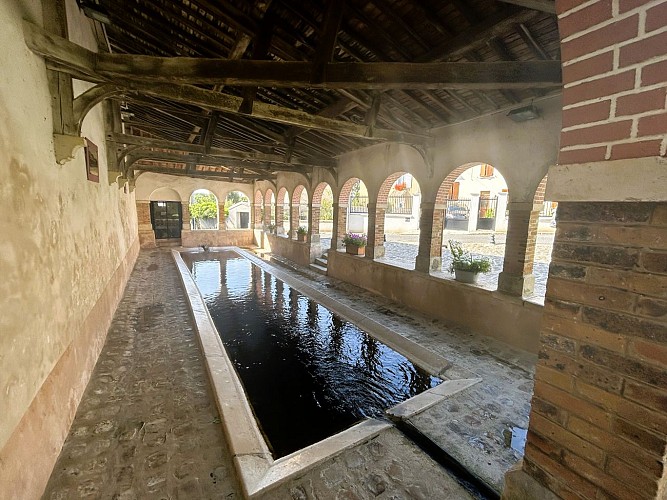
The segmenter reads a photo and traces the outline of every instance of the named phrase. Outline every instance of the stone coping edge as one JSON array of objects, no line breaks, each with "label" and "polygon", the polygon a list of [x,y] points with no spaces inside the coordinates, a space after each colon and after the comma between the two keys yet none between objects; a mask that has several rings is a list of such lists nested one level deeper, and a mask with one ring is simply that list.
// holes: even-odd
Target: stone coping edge
[{"label": "stone coping edge", "polygon": [[438,385],[388,409],[385,412],[390,419],[394,421],[399,421],[406,420],[438,403],[443,400],[452,395],[468,388],[482,381],[481,377],[468,379],[447,380]]},{"label": "stone coping edge", "polygon": [[356,325],[373,337],[405,356],[409,360],[434,376],[442,377],[443,373],[453,365],[441,356],[409,339],[399,333],[364,315],[327,294],[322,292],[293,276],[279,269],[248,251],[239,248],[229,247],[232,249],[309,298],[321,304],[338,315]]},{"label": "stone coping edge", "polygon": [[[257,423],[240,380],[228,356],[202,297],[180,253],[188,249],[172,249],[172,254],[185,290],[198,339],[204,358],[224,431],[245,498],[253,498],[316,466],[326,460],[348,449],[373,438],[386,429],[391,428],[392,424],[373,419],[368,419],[335,435],[274,461]],[[237,247],[224,247],[224,250],[233,250],[242,253]]]}]

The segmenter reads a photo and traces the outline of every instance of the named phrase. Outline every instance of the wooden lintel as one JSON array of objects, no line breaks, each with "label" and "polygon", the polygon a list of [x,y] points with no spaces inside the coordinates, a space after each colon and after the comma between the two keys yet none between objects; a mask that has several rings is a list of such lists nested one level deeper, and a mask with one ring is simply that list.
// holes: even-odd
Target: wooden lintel
[{"label": "wooden lintel", "polygon": [[[34,24],[24,21],[24,36],[30,49],[66,71],[69,67],[79,75],[90,75],[91,80],[99,81],[100,76],[115,80],[139,81],[154,83],[207,84],[298,88],[303,87],[335,89],[369,89],[386,90],[403,88],[426,89],[467,89],[532,88],[559,86],[562,80],[559,61],[540,61],[437,63],[328,63],[323,65],[322,82],[313,82],[313,62],[236,60],[205,58],[162,57],[120,54],[97,54],[66,40],[48,33]],[[504,19],[513,23],[524,18],[519,16]],[[235,98],[237,112],[244,100]]]},{"label": "wooden lintel", "polygon": [[[205,154],[213,158],[219,158],[223,160],[252,161],[270,163],[285,163],[283,155],[271,154],[256,152],[241,151],[224,148],[211,147],[208,153],[203,145],[166,140],[142,137],[123,134],[113,134],[113,140],[118,144],[124,144],[147,148],[167,149],[184,153],[189,153],[201,155]],[[335,166],[335,162],[322,159],[308,159],[292,158],[291,163],[292,167],[310,167],[329,168]]]},{"label": "wooden lintel", "polygon": [[357,63],[322,63],[322,72],[317,82],[312,78],[313,64],[309,62],[205,59],[199,58],[166,58],[119,54],[101,54],[96,68],[98,73],[111,79],[121,78],[156,83],[207,84],[287,88],[366,89],[384,90],[399,89],[431,90],[436,89],[462,89],[537,88],[560,86],[562,81],[560,61],[467,62],[405,63],[401,62]]},{"label": "wooden lintel", "polygon": [[187,172],[183,170],[159,167],[150,165],[140,165],[135,165],[134,170],[139,170],[142,172],[150,172],[168,175],[193,177],[208,180],[230,182],[232,178],[240,183],[249,183],[261,180],[275,181],[276,176],[272,175],[244,175],[224,173],[207,172],[195,171]]},{"label": "wooden lintel", "polygon": [[301,165],[302,166],[270,163],[256,160],[244,160],[226,159],[204,155],[175,153],[145,149],[137,149],[126,155],[128,167],[140,160],[151,160],[164,162],[179,163],[186,165],[190,164],[215,167],[238,168],[247,168],[269,172],[278,171],[306,172],[312,171],[312,167]]}]

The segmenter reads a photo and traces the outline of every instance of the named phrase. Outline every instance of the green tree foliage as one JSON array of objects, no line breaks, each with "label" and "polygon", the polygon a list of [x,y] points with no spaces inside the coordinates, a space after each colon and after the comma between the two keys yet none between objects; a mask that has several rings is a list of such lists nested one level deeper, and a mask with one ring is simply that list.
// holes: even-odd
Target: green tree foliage
[{"label": "green tree foliage", "polygon": [[224,217],[226,218],[229,213],[229,208],[239,202],[244,201],[249,201],[247,196],[240,192],[236,191],[231,191],[227,196],[225,200],[224,207]]},{"label": "green tree foliage", "polygon": [[325,221],[329,221],[333,220],[333,195],[330,188],[326,188],[323,193],[321,200],[320,212],[320,216],[321,220]]},{"label": "green tree foliage", "polygon": [[195,193],[193,196],[189,205],[190,217],[194,220],[197,227],[201,229],[201,221],[205,219],[217,219],[217,201],[215,197],[212,193],[204,194],[206,193]]}]

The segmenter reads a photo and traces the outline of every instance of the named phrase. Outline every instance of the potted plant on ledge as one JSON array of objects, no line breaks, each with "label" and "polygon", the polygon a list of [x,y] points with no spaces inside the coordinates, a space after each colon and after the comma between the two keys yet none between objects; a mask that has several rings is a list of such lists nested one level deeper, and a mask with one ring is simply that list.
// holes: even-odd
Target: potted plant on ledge
[{"label": "potted plant on ledge", "polygon": [[307,228],[304,226],[299,226],[296,231],[297,235],[297,241],[301,242],[305,242],[306,241],[307,233]]},{"label": "potted plant on ledge", "polygon": [[491,263],[489,259],[485,257],[479,258],[474,258],[471,253],[465,250],[460,241],[449,240],[449,245],[452,256],[452,261],[449,268],[450,272],[455,274],[455,280],[467,283],[476,283],[478,278],[479,273],[488,273],[491,269]]},{"label": "potted plant on ledge", "polygon": [[275,234],[276,229],[276,225],[274,224],[270,224],[266,225],[266,232],[270,234]]},{"label": "potted plant on ledge", "polygon": [[365,255],[365,247],[367,243],[367,239],[364,234],[346,233],[342,241],[346,248],[346,253],[353,255],[357,255],[361,256]]}]

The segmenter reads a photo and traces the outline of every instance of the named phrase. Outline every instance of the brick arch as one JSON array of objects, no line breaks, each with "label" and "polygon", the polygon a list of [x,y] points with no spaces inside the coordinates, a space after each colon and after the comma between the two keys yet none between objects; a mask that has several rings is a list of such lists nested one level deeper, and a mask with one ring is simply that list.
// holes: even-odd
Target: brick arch
[{"label": "brick arch", "polygon": [[[458,167],[448,174],[441,184],[436,194],[436,203],[440,204],[445,203],[449,196],[450,191],[454,183],[458,177],[469,169],[479,165],[487,164],[491,166],[505,178],[501,171],[489,163],[481,161],[479,162],[469,162]],[[506,179],[504,183],[507,183]]]},{"label": "brick arch", "polygon": [[315,204],[321,204],[322,197],[323,193],[328,186],[331,190],[331,186],[326,182],[322,182],[318,184],[313,192],[312,199],[312,203]]},{"label": "brick arch", "polygon": [[260,190],[256,190],[254,198],[254,205],[262,205],[263,203],[264,198]]},{"label": "brick arch", "polygon": [[300,204],[300,200],[303,192],[306,188],[302,185],[300,184],[294,188],[292,195],[291,200],[292,205],[296,205]]},{"label": "brick arch", "polygon": [[280,204],[283,205],[285,196],[288,192],[286,188],[285,187],[281,187],[278,191],[278,193],[276,197],[276,204]]},{"label": "brick arch", "polygon": [[[274,204],[276,199],[275,194],[272,188],[268,188],[265,194],[264,195],[264,204],[265,206],[270,205]],[[273,200],[272,202],[272,198],[273,196]]]},{"label": "brick arch", "polygon": [[545,200],[545,194],[548,176],[548,174],[543,177],[543,178],[536,189],[533,201],[534,204],[542,204]]},{"label": "brick arch", "polygon": [[389,193],[395,182],[403,175],[409,173],[404,171],[402,172],[397,172],[390,175],[384,180],[380,187],[377,198],[377,204],[386,204]]},{"label": "brick arch", "polygon": [[341,188],[338,198],[339,206],[343,206],[347,207],[349,203],[349,199],[353,185],[358,181],[363,182],[360,178],[352,177],[346,181]]}]

